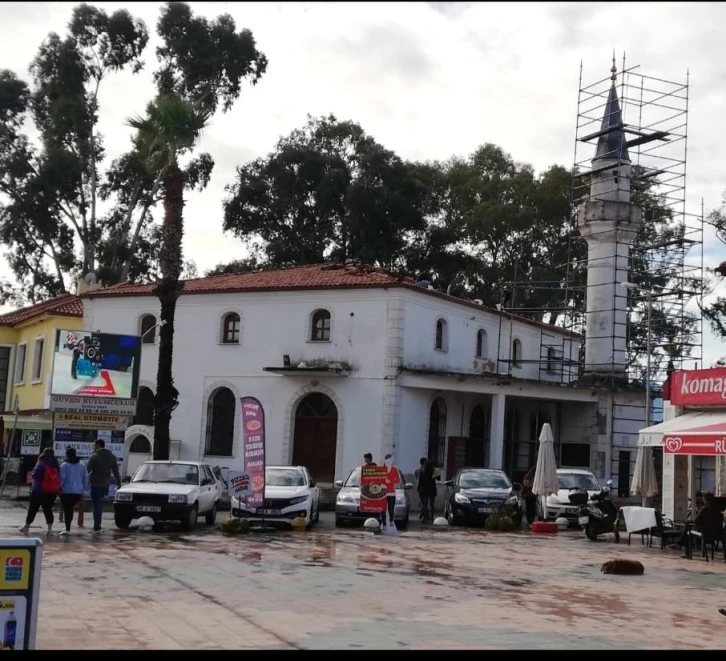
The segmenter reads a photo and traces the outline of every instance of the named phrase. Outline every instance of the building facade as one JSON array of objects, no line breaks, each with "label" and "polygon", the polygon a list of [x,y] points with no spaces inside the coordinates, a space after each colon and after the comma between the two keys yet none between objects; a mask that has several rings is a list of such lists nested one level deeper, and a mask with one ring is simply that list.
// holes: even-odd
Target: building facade
[{"label": "building facade", "polygon": [[[10,437],[17,420],[17,434],[11,438],[16,446],[20,443],[23,430],[38,431],[44,443],[50,443],[52,424],[52,415],[48,409],[51,383],[52,357],[56,334],[58,329],[80,330],[83,325],[83,306],[80,299],[73,295],[63,295],[42,303],[8,313],[0,316],[0,403],[6,435]],[[17,397],[17,417],[15,407]]]},{"label": "building facade", "polygon": [[[554,427],[561,466],[589,467],[604,476],[611,430],[601,408],[608,406],[608,392],[576,386],[581,336],[415,285],[412,280],[360,265],[315,265],[277,271],[219,276],[186,282],[177,306],[174,345],[174,377],[181,399],[172,419],[172,457],[203,460],[234,470],[242,466],[239,400],[244,396],[257,396],[266,410],[268,463],[305,464],[322,485],[344,477],[369,450],[378,458],[390,451],[404,471],[414,470],[421,456],[429,457],[448,473],[464,464],[503,468],[517,480],[535,463],[537,437],[545,421]],[[130,470],[150,454],[153,435],[153,399],[157,357],[159,303],[149,285],[123,285],[84,294],[84,329],[144,335],[138,413],[126,436]]]}]

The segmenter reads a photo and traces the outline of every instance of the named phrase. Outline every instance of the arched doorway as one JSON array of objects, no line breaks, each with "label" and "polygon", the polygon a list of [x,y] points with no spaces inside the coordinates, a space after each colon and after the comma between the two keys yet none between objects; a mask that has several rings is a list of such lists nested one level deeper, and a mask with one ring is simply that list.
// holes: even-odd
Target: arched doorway
[{"label": "arched doorway", "polygon": [[318,392],[307,395],[298,404],[295,414],[292,464],[306,466],[310,472],[313,479],[320,483],[330,483],[334,482],[337,443],[337,434],[338,412],[333,400],[323,393]]},{"label": "arched doorway", "polygon": [[139,434],[132,439],[129,447],[128,458],[126,465],[126,476],[133,476],[137,469],[145,462],[151,460],[152,456],[152,445],[149,439],[144,434]]},{"label": "arched doorway", "polygon": [[140,425],[153,426],[154,408],[154,395],[151,389],[142,385],[138,391],[136,414],[133,418],[132,425]]},{"label": "arched doorway", "polygon": [[469,434],[470,442],[467,447],[467,465],[478,467],[486,467],[489,463],[489,430],[488,417],[481,405],[477,404],[472,411],[470,418],[470,429]]}]

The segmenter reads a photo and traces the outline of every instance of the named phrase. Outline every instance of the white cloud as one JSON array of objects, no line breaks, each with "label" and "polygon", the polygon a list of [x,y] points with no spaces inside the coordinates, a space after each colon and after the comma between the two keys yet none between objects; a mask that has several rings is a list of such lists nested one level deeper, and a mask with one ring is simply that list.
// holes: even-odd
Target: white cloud
[{"label": "white cloud", "polygon": [[[649,75],[670,79],[684,79],[687,68],[691,71],[688,181],[689,211],[698,211],[704,197],[707,211],[720,203],[726,132],[725,97],[726,68],[722,32],[726,6],[718,3],[430,3],[191,3],[193,11],[211,18],[228,11],[240,27],[250,28],[269,59],[268,72],[255,88],[246,87],[231,113],[216,116],[199,148],[210,152],[217,164],[208,190],[188,195],[186,210],[185,253],[203,269],[243,255],[241,243],[221,233],[223,187],[233,180],[235,166],[272,150],[278,138],[304,123],[306,114],[335,113],[339,118],[357,120],[372,136],[407,159],[440,159],[471,152],[484,141],[498,143],[518,160],[531,162],[538,169],[572,162],[579,68],[582,59],[587,81],[607,76],[613,48]],[[24,76],[42,38],[51,30],[63,32],[74,3],[4,3],[1,28],[2,64]],[[152,94],[151,75],[157,42],[153,37],[146,54],[147,69],[136,77],[127,72],[114,77],[103,87],[101,124],[110,158],[125,150],[130,133],[124,119],[142,111]],[[154,30],[160,3],[102,3],[107,12],[125,6]],[[718,263],[724,247],[709,235],[708,256]],[[721,342],[707,334],[708,355],[721,355]]]}]

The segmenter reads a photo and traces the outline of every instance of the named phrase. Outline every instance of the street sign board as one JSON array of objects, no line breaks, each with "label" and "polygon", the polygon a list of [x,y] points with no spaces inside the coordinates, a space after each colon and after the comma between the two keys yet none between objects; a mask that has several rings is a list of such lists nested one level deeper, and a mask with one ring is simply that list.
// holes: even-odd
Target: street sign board
[{"label": "street sign board", "polygon": [[42,545],[41,540],[32,538],[22,539],[0,539],[0,620],[0,649],[35,650],[41,573]]}]

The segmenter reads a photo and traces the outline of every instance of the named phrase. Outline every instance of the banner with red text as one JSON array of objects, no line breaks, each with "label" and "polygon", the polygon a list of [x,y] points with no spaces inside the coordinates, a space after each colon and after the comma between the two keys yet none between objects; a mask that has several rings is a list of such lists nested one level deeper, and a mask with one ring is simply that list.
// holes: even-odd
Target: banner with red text
[{"label": "banner with red text", "polygon": [[265,481],[265,423],[264,410],[259,400],[253,397],[243,397],[241,401],[244,457],[244,473],[249,476],[249,494],[246,499],[248,509],[256,508],[261,509],[264,505]]}]

